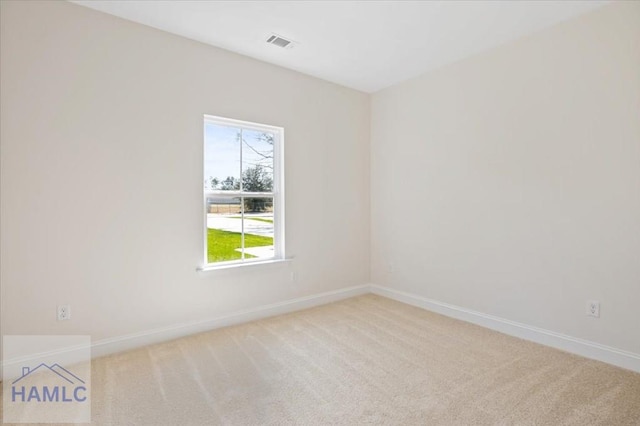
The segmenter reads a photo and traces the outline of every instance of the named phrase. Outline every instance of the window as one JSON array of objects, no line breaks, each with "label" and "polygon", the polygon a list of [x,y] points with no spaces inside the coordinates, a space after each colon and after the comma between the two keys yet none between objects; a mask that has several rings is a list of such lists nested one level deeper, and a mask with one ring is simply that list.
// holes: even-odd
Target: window
[{"label": "window", "polygon": [[204,265],[209,266],[221,266],[229,264],[239,264],[284,258],[283,165],[283,129],[276,127],[210,116],[204,116],[204,167],[205,245]]}]

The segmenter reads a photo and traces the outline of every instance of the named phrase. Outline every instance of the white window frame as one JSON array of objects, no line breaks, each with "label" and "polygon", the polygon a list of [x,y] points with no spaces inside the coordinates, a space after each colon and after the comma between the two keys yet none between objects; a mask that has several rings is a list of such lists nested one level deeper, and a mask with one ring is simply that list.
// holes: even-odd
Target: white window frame
[{"label": "white window frame", "polygon": [[[203,126],[203,153],[202,178],[200,182],[204,182],[204,158],[206,147],[206,125],[211,124],[239,128],[243,130],[251,130],[270,133],[274,134],[273,171],[273,192],[256,192],[209,190],[203,190],[203,266],[200,270],[208,270],[263,263],[269,263],[276,261],[285,260],[285,249],[284,220],[285,216],[284,205],[284,128],[280,127],[244,121],[209,115],[204,115]],[[208,263],[207,199],[210,195],[220,198],[228,198],[267,197],[272,197],[273,201],[274,239],[274,256],[269,258],[242,259],[238,260]],[[243,229],[244,227],[244,203],[241,202],[243,213]]]}]

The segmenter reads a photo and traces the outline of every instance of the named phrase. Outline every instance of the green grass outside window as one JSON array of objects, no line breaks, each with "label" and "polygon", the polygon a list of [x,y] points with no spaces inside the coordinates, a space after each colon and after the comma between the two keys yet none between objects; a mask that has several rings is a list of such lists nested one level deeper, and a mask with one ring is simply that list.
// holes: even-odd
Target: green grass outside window
[{"label": "green grass outside window", "polygon": [[[243,235],[240,233],[208,228],[207,241],[207,248],[208,262],[212,263],[225,261],[240,260],[243,255],[235,249],[242,248],[241,236]],[[253,247],[268,246],[273,245],[273,238],[269,237],[245,234],[245,248]],[[255,256],[245,253],[245,259],[254,258]]]}]

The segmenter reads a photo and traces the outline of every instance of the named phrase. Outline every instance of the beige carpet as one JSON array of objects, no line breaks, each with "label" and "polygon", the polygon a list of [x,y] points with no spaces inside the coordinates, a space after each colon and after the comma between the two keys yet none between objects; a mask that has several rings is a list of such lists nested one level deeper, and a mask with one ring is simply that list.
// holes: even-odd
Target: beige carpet
[{"label": "beige carpet", "polygon": [[93,423],[99,425],[326,425],[330,424],[453,425],[640,425],[640,375],[501,334],[373,295],[367,295],[321,307],[210,332],[96,360],[93,364]]}]

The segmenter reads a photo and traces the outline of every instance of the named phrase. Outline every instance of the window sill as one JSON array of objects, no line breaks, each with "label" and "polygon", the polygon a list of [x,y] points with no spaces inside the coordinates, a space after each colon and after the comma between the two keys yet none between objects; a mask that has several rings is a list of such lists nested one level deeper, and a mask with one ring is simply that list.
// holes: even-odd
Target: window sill
[{"label": "window sill", "polygon": [[254,261],[250,262],[236,263],[220,265],[213,266],[209,265],[202,267],[197,268],[197,272],[204,273],[219,271],[223,271],[237,269],[242,269],[251,268],[259,266],[277,265],[281,264],[283,265],[292,262],[293,258],[285,258],[283,259],[272,259],[261,261]]}]

